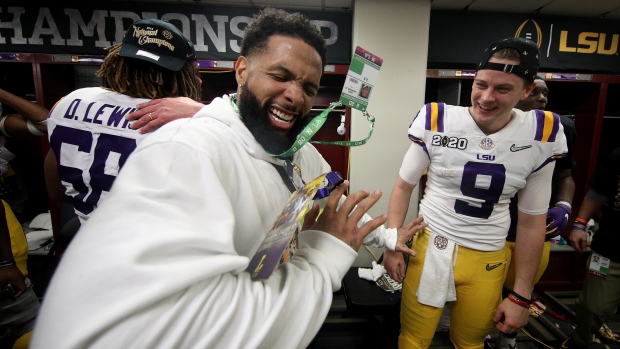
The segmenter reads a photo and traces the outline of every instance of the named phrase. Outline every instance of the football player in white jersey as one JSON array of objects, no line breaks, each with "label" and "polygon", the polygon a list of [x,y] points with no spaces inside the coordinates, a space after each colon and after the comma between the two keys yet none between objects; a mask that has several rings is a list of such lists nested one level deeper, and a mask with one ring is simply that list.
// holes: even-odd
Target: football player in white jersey
[{"label": "football player in white jersey", "polygon": [[[136,105],[155,98],[184,96],[199,101],[201,83],[193,44],[173,25],[165,21],[154,19],[142,19],[133,23],[123,38],[123,42],[108,48],[108,54],[97,74],[102,77],[106,86],[79,89],[66,96],[55,105],[49,115],[48,128],[50,150],[46,159],[46,180],[51,196],[56,199],[67,201],[69,196],[82,225],[105,197],[126,159],[146,135],[132,129],[125,116],[136,109]],[[143,125],[157,117],[153,114],[144,116]]]},{"label": "football player in white jersey", "polygon": [[[471,96],[472,106],[468,108],[435,103],[426,104],[418,113],[409,129],[409,137],[413,142],[404,159],[388,206],[388,227],[400,227],[406,215],[411,194],[426,169],[429,173],[419,212],[429,226],[414,237],[412,248],[418,255],[409,259],[407,276],[404,280],[399,348],[424,348],[430,345],[445,302],[451,301],[451,339],[456,348],[483,348],[483,341],[495,323],[498,329],[506,333],[514,332],[526,324],[534,277],[542,253],[554,160],[566,155],[566,142],[558,116],[550,112],[536,111],[525,113],[512,107],[530,94],[540,64],[538,47],[529,40],[512,38],[493,43],[486,51],[477,69]],[[511,255],[504,243],[510,221],[508,209],[509,200],[519,192],[519,216],[514,261],[516,268],[515,286],[508,298],[502,301],[502,287]],[[400,282],[405,272],[405,264],[401,254],[386,251],[384,263],[390,276]]]}]

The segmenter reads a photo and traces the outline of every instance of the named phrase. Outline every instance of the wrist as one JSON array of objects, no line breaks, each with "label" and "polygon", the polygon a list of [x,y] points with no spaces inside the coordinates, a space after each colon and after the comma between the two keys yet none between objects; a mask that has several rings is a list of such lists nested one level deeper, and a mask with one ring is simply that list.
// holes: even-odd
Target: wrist
[{"label": "wrist", "polygon": [[587,220],[583,218],[578,217],[576,218],[575,219],[575,223],[579,223],[584,225],[585,227],[588,223],[588,221]]},{"label": "wrist", "polygon": [[5,267],[11,266],[15,265],[15,260],[13,259],[6,259],[8,260],[4,260],[0,261],[0,268]]},{"label": "wrist", "polygon": [[508,296],[507,298],[512,302],[524,308],[528,309],[532,302],[531,299],[525,297],[515,292],[516,291],[511,291]]},{"label": "wrist", "polygon": [[572,210],[572,206],[570,202],[563,200],[561,200],[557,202],[556,201],[555,206],[566,206],[570,209],[568,210]]},{"label": "wrist", "polygon": [[584,233],[587,232],[587,226],[584,218],[576,218],[573,224],[573,230],[583,231]]}]

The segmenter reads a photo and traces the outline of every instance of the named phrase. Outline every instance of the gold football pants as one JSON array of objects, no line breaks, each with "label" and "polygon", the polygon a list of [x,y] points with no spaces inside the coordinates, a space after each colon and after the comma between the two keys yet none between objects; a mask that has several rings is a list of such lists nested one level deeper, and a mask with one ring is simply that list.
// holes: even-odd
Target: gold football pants
[{"label": "gold football pants", "polygon": [[[474,348],[482,349],[484,340],[494,325],[492,319],[502,298],[502,288],[510,260],[510,251],[506,248],[498,251],[488,252],[474,250],[462,247],[458,247],[455,251],[454,277],[456,289],[457,301],[451,302],[450,337],[457,349]],[[412,248],[418,255],[409,259],[408,267],[403,286],[403,291],[401,307],[401,333],[399,337],[399,348],[428,348],[432,340],[443,309],[437,308],[419,303],[416,294],[420,280],[424,263],[425,253],[430,234],[427,230],[415,235]]]}]

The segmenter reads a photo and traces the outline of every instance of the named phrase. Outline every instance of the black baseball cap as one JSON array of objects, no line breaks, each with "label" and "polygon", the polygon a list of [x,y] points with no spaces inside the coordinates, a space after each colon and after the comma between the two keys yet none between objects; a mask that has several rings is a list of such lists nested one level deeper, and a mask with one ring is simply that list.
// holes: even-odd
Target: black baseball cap
[{"label": "black baseball cap", "polygon": [[[536,78],[540,64],[540,59],[539,48],[533,41],[521,38],[508,38],[496,42],[492,44],[485,50],[484,55],[477,67],[476,71],[483,69],[488,69],[506,72],[520,76],[528,82],[533,82]],[[503,48],[512,48],[519,52],[520,60],[519,65],[504,64],[489,62],[488,61],[494,53]]]},{"label": "black baseball cap", "polygon": [[174,71],[180,71],[187,62],[196,60],[196,54],[191,41],[184,37],[181,31],[175,26],[168,22],[156,19],[142,19],[134,22],[124,36],[119,56],[138,59],[153,63],[166,69]]}]

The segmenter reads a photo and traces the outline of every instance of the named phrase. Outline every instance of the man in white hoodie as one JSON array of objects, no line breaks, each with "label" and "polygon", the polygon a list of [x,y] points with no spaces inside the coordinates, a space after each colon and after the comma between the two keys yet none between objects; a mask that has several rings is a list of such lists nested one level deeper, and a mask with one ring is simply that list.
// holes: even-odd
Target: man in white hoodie
[{"label": "man in white hoodie", "polygon": [[[385,215],[358,223],[381,195],[380,190],[355,192],[344,200],[342,196],[348,186],[347,180],[332,192],[318,221],[318,204],[304,219],[311,230],[300,231],[298,250],[290,261],[279,266],[268,279],[254,282],[245,270],[291,193],[276,168],[294,164],[291,179],[297,188],[331,169],[313,146],[307,144],[285,160],[274,156],[291,148],[317,93],[326,51],[324,39],[306,17],[268,8],[262,11],[246,29],[240,56],[236,63],[237,95],[221,97],[204,107],[196,103],[187,103],[186,110],[199,111],[193,118],[171,122],[140,143],[125,164],[105,202],[100,205],[69,247],[48,289],[33,339],[34,348],[306,348],[319,329],[331,305],[332,294],[353,262],[362,242],[387,245],[394,249],[423,226],[418,218],[398,231],[398,244],[396,230],[379,230],[365,237],[386,221]],[[137,128],[148,114],[156,119],[164,116],[148,103],[137,106],[144,110]],[[411,251],[399,246],[398,251]]]}]

